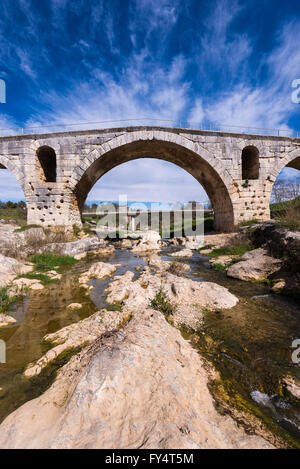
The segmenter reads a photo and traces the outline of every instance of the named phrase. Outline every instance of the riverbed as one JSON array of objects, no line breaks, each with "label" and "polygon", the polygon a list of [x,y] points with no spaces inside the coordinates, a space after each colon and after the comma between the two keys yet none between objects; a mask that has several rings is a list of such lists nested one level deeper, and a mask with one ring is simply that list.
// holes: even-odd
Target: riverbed
[{"label": "riverbed", "polygon": [[[281,383],[282,377],[288,374],[300,377],[300,366],[292,363],[291,357],[293,340],[300,337],[300,313],[298,304],[291,298],[271,294],[266,285],[250,283],[228,278],[224,272],[213,271],[208,262],[208,258],[195,251],[193,257],[181,261],[189,264],[191,269],[187,276],[197,281],[210,281],[222,285],[239,298],[239,302],[233,309],[218,311],[213,313],[205,312],[203,323],[198,331],[182,330],[183,334],[218,371],[221,379],[211,383],[211,389],[220,412],[232,412],[236,409],[256,416],[274,433],[284,439],[289,447],[300,447],[300,403],[288,395]],[[48,346],[42,342],[44,336],[88,316],[102,308],[112,309],[112,305],[107,305],[105,290],[112,277],[102,280],[91,280],[89,284],[94,287],[88,294],[78,285],[78,276],[89,268],[92,262],[105,259],[98,258],[79,262],[63,272],[61,281],[46,286],[44,290],[37,292],[30,292],[26,298],[15,306],[9,314],[15,317],[18,322],[14,325],[0,331],[0,338],[6,342],[7,352],[7,363],[0,366],[0,421],[19,406],[42,393],[50,384],[49,378],[28,381],[23,378],[22,373],[27,365],[41,357]],[[114,275],[120,275],[129,270],[135,273],[136,278],[146,264],[146,260],[128,250],[116,249],[115,254],[108,259],[108,263],[121,264]],[[73,311],[66,308],[71,303],[82,303],[82,309]],[[168,254],[172,248],[165,248],[160,254],[164,260],[171,260]]]}]

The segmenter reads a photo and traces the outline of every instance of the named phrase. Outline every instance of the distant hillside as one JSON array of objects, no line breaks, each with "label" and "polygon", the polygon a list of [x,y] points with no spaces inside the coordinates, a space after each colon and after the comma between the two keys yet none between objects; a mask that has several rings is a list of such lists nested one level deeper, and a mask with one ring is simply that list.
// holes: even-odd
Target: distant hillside
[{"label": "distant hillside", "polygon": [[287,201],[276,203],[270,204],[271,216],[273,218],[278,215],[290,209],[296,209],[300,211],[300,196],[299,196],[295,198],[295,199]]}]

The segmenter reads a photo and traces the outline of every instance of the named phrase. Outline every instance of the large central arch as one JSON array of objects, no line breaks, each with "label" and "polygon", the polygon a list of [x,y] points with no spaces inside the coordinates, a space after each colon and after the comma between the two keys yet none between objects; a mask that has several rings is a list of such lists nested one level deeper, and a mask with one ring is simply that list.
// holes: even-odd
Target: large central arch
[{"label": "large central arch", "polygon": [[97,181],[106,173],[115,167],[123,163],[140,158],[155,158],[171,162],[188,171],[202,185],[211,201],[215,214],[215,229],[226,231],[231,230],[234,224],[233,208],[229,192],[229,188],[232,182],[231,177],[219,160],[213,157],[198,144],[176,134],[159,131],[155,132],[140,131],[120,136],[92,151],[75,170],[72,177],[73,183],[72,189],[76,196],[79,209],[81,210],[89,192]]}]

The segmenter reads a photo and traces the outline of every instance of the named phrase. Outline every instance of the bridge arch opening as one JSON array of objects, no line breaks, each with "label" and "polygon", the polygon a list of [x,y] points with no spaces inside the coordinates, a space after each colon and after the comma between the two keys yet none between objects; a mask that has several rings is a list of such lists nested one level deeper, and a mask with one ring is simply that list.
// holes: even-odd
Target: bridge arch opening
[{"label": "bridge arch opening", "polygon": [[80,211],[82,211],[84,204],[89,193],[98,180],[105,174],[112,169],[126,162],[143,158],[149,158],[167,161],[180,167],[190,173],[203,187],[209,198],[214,212],[214,228],[218,231],[228,231],[232,230],[234,224],[233,209],[231,200],[228,189],[216,169],[198,154],[180,145],[167,141],[162,141],[154,140],[140,140],[125,144],[109,151],[96,159],[87,169],[81,177],[75,188],[75,193],[78,205]]},{"label": "bridge arch opening", "polygon": [[293,159],[284,166],[279,173],[273,185],[270,201],[271,207],[271,215],[276,216],[276,214],[280,214],[280,211],[285,212],[284,206],[276,206],[276,204],[280,204],[283,202],[291,201],[286,207],[291,209],[291,215],[296,217],[300,217],[300,201],[297,200],[300,199],[300,156]]},{"label": "bridge arch opening", "polygon": [[259,150],[254,146],[246,146],[242,151],[242,179],[245,180],[258,179],[259,177],[259,167],[260,169],[259,160]]},{"label": "bridge arch opening", "polygon": [[[0,217],[4,218],[21,220],[25,222],[27,217],[26,198],[20,183],[14,173],[8,168],[9,164],[7,165],[0,162],[0,207],[1,213]],[[0,159],[1,162],[1,156]]]},{"label": "bridge arch opening", "polygon": [[56,154],[53,148],[46,146],[42,146],[36,151],[37,158],[39,178],[45,182],[56,182],[57,176],[57,165]]}]

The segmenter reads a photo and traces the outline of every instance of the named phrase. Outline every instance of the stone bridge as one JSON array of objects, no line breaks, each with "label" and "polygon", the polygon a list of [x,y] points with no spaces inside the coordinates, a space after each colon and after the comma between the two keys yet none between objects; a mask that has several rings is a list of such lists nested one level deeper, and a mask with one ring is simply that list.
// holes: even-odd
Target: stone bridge
[{"label": "stone bridge", "polygon": [[208,194],[215,213],[215,229],[228,232],[238,222],[252,219],[265,220],[270,218],[269,204],[273,184],[281,170],[286,166],[300,169],[300,138],[254,135],[150,126],[152,127],[131,127],[84,131],[75,131],[0,137],[0,168],[5,168],[11,171],[24,191],[28,212],[28,223],[46,226],[81,224],[81,212],[88,194],[96,182],[107,172],[120,164],[139,158],[157,158],[174,163],[187,171],[198,180]]}]

